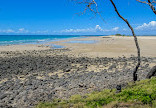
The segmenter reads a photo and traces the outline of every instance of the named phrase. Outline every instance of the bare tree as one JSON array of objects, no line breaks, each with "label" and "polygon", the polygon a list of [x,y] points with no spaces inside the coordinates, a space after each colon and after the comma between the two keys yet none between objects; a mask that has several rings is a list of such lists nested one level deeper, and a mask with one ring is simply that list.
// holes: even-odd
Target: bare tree
[{"label": "bare tree", "polygon": [[[115,10],[115,11],[120,18],[127,24],[131,31],[134,38],[135,44],[137,49],[137,53],[138,57],[137,58],[138,62],[133,72],[133,81],[137,81],[137,72],[139,67],[141,63],[140,50],[139,44],[138,43],[137,36],[136,36],[133,28],[130,24],[127,19],[126,19],[122,16],[121,15],[118,10],[114,2],[112,1],[114,0],[110,0],[110,1],[113,6]],[[95,0],[84,0],[80,2],[76,2],[82,4],[86,4],[86,7],[83,13],[84,14],[85,13],[87,9],[94,13],[95,15],[98,14],[99,14],[101,18],[101,15],[98,10],[98,5]]]},{"label": "bare tree", "polygon": [[135,0],[141,3],[143,3],[149,5],[152,10],[156,16],[156,7],[155,9],[156,1],[154,0],[145,0],[143,1],[139,0]]},{"label": "bare tree", "polygon": [[141,63],[140,52],[140,48],[138,43],[137,36],[136,36],[133,28],[130,24],[127,19],[126,19],[122,16],[120,15],[119,11],[118,11],[116,6],[113,1],[114,0],[110,0],[110,1],[112,4],[115,10],[115,11],[122,20],[127,24],[131,31],[134,38],[135,43],[137,50],[138,58],[138,62],[135,69],[134,68],[133,75],[133,80],[136,81],[137,79],[137,71]]}]

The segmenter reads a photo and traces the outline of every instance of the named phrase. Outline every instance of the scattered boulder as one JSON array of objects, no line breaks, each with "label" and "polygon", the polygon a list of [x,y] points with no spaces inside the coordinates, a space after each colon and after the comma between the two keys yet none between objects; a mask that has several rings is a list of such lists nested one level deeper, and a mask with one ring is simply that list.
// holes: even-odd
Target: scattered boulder
[{"label": "scattered boulder", "polygon": [[151,77],[156,76],[156,66],[154,66],[149,73],[148,73],[146,78],[150,79]]},{"label": "scattered boulder", "polygon": [[121,91],[121,85],[117,85],[116,88],[116,93],[120,93]]}]

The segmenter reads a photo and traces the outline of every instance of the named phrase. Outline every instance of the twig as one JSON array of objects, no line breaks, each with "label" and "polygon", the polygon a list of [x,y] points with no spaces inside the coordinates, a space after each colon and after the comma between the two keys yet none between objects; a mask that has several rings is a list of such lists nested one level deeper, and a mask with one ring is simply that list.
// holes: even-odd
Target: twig
[{"label": "twig", "polygon": [[[79,4],[86,4],[86,6],[83,12],[81,12],[81,14],[79,15],[81,15],[85,14],[88,9],[92,12],[93,12],[93,13],[96,17],[97,13],[104,22],[105,22],[104,19],[101,14],[98,10],[98,6],[95,0],[84,0],[80,2],[76,2]],[[95,6],[95,9],[91,7]]]},{"label": "twig", "polygon": [[154,0],[150,1],[152,0],[148,0],[148,3],[147,1],[135,0],[141,3],[143,3],[149,5],[150,7],[154,13],[155,15],[156,13],[156,9],[154,5],[155,3],[156,5],[156,1]]}]

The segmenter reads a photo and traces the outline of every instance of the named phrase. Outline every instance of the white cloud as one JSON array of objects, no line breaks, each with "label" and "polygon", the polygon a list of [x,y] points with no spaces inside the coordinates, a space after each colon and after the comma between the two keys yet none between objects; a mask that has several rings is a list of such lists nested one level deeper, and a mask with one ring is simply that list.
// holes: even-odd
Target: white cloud
[{"label": "white cloud", "polygon": [[111,30],[116,31],[120,30],[119,29],[119,27],[115,27]]},{"label": "white cloud", "polygon": [[103,31],[102,30],[102,28],[98,25],[96,25],[95,30]]},{"label": "white cloud", "polygon": [[31,31],[27,30],[24,28],[20,28],[16,30],[11,29],[1,30],[0,29],[0,33],[7,33],[20,34],[27,34],[25,33],[34,34],[48,34],[49,31],[48,30],[40,31]]},{"label": "white cloud", "polygon": [[15,31],[11,29],[9,29],[5,31],[8,33],[13,33]]},{"label": "white cloud", "polygon": [[[83,32],[87,32],[91,30],[89,29],[64,29],[66,30],[61,30],[61,33],[70,33],[73,32],[71,33]],[[57,31],[56,30],[56,32],[57,32]]]},{"label": "white cloud", "polygon": [[25,29],[24,28],[20,28],[19,31],[24,31]]},{"label": "white cloud", "polygon": [[145,23],[140,26],[138,26],[134,29],[139,30],[146,30],[144,29],[149,30],[155,30],[156,28],[156,21],[150,21],[152,22],[147,23],[149,24]]},{"label": "white cloud", "polygon": [[107,32],[114,31],[118,31],[119,27],[115,27],[111,29],[103,29],[99,26],[101,25],[96,25],[95,28],[79,29],[66,29],[61,31],[61,33],[73,33],[86,32],[100,32],[98,31],[103,32]]},{"label": "white cloud", "polygon": [[0,30],[1,33],[14,33],[15,31],[11,29],[6,29],[8,30]]},{"label": "white cloud", "polygon": [[2,30],[0,30],[0,33],[28,33],[30,31],[23,29],[25,28],[21,28],[17,30],[10,29]]},{"label": "white cloud", "polygon": [[28,33],[30,31],[26,30],[24,29],[26,28],[22,28],[18,29],[17,33]]},{"label": "white cloud", "polygon": [[80,32],[93,32],[94,30],[95,29],[91,29],[87,28],[89,29],[66,29],[61,31],[63,34],[63,32],[67,33],[71,33],[71,32],[75,33]]},{"label": "white cloud", "polygon": [[127,31],[127,29],[125,28],[123,28],[123,31]]},{"label": "white cloud", "polygon": [[33,34],[48,34],[49,31],[47,30],[43,30],[45,31],[40,31],[30,32]]}]

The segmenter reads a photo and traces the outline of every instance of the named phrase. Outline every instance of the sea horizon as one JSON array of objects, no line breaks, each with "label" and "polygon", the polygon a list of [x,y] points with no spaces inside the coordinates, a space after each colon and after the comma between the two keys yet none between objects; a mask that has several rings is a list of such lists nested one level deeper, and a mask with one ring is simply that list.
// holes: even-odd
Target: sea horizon
[{"label": "sea horizon", "polygon": [[106,35],[0,35],[0,46],[12,45],[16,45],[31,44],[44,44],[49,42],[63,40],[63,39],[78,38],[84,38],[90,36],[108,36]]},{"label": "sea horizon", "polygon": [[[31,44],[44,44],[49,42],[63,40],[63,39],[78,38],[82,38],[96,36],[110,36],[108,35],[0,35],[0,46],[12,45],[16,45]],[[156,35],[136,35],[139,36],[156,36]],[[131,35],[127,35],[125,36],[129,36]]]}]

